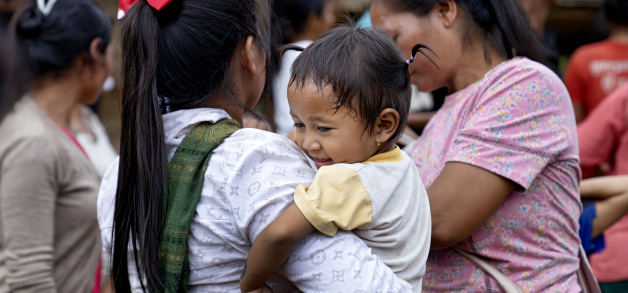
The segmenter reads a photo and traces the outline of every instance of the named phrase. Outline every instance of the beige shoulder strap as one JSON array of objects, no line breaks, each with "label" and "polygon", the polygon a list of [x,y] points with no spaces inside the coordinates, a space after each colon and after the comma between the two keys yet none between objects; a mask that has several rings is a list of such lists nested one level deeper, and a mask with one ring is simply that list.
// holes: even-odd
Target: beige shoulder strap
[{"label": "beige shoulder strap", "polygon": [[454,250],[467,258],[474,264],[483,270],[494,278],[506,293],[523,293],[509,278],[494,267],[486,261],[481,259],[477,256],[457,248],[452,247]]}]

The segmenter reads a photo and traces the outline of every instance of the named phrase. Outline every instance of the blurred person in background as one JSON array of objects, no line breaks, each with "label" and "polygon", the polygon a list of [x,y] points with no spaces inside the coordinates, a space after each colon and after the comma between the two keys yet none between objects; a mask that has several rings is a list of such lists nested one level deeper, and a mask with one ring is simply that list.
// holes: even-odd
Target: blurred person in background
[{"label": "blurred person in background", "polygon": [[422,43],[431,47],[437,56],[438,70],[424,58],[418,58],[409,66],[412,82],[423,92],[446,86],[452,94],[447,97],[443,106],[430,121],[410,154],[418,169],[429,196],[432,219],[432,243],[423,284],[424,292],[492,292],[497,285],[497,280],[459,252],[480,256],[525,292],[580,292],[577,275],[580,267],[578,221],[582,208],[579,191],[580,173],[575,119],[568,92],[559,77],[547,67],[541,64],[543,49],[520,4],[513,0],[375,0],[371,6],[372,24],[389,32],[408,59],[414,44]]},{"label": "blurred person in background", "polygon": [[[410,137],[414,137],[413,140],[419,135],[432,117],[442,106],[445,98],[448,94],[447,88],[443,88],[427,93],[422,92],[414,85],[412,85],[412,100],[410,112],[407,122],[406,134]],[[356,27],[363,27],[368,28],[372,27],[370,10],[366,10],[356,23]],[[402,137],[399,142],[403,145],[406,137]],[[411,142],[407,142],[405,147],[411,147],[413,143]]]},{"label": "blurred person in background", "polygon": [[544,49],[544,54],[546,59],[547,66],[551,69],[559,76],[558,66],[559,52],[557,45],[557,38],[556,33],[552,30],[545,27],[552,8],[558,5],[559,0],[519,0],[527,15],[534,30],[539,38]]},{"label": "blurred person in background", "polygon": [[628,0],[605,0],[603,8],[610,30],[608,39],[597,43],[585,45],[576,50],[571,57],[565,75],[565,83],[572,99],[577,124],[581,122],[588,117],[591,113],[602,101],[608,95],[628,80]]},{"label": "blurred person in background", "polygon": [[[284,4],[284,11],[290,23],[289,29],[287,30],[286,34],[290,44],[305,48],[334,26],[336,20],[337,6],[335,0],[286,0]],[[274,78],[273,89],[274,119],[277,133],[286,136],[292,131],[294,124],[290,111],[288,103],[287,92],[291,74],[291,68],[294,61],[298,56],[300,52],[293,50],[288,50],[283,55],[281,61],[279,70]]]},{"label": "blurred person in background", "polygon": [[[618,88],[602,101],[578,127],[578,132],[580,155],[580,163],[582,170],[583,178],[588,178],[594,176],[598,167],[603,164],[611,165],[608,175],[628,175],[628,82]],[[628,243],[628,216],[624,216],[619,221],[604,232],[606,248],[598,253],[591,255],[590,262],[604,292],[628,292],[628,251],[625,244]]]},{"label": "blurred person in background", "polygon": [[100,286],[95,281],[101,250],[101,244],[96,213],[96,202],[100,178],[71,131],[72,109],[81,104],[91,104],[96,100],[111,69],[111,52],[110,45],[111,24],[108,16],[91,0],[73,0],[43,1],[25,0],[13,16],[9,30],[13,45],[12,50],[14,60],[18,60],[10,72],[28,77],[29,90],[13,107],[0,126],[0,220],[2,224],[0,243],[0,292],[88,292]]},{"label": "blurred person in background", "polygon": [[118,155],[110,140],[105,128],[97,114],[88,106],[84,104],[76,104],[71,111],[70,129],[94,166],[100,178],[102,178],[110,164],[113,162]]},{"label": "blurred person in background", "polygon": [[[0,108],[2,105],[2,101],[5,94],[5,85],[7,74],[7,63],[8,57],[6,54],[6,47],[7,43],[6,36],[8,26],[11,16],[17,7],[19,0],[7,0],[3,1],[0,1]],[[0,113],[4,111],[0,111]]]},{"label": "blurred person in background", "polygon": [[[605,241],[603,232],[626,215],[628,212],[628,176],[624,175],[622,176],[608,176],[585,179],[581,182],[580,187],[581,198],[584,200],[596,200],[597,202],[586,207],[580,219],[580,237],[584,248],[588,255],[602,251],[605,247]],[[603,291],[609,285],[602,283]],[[622,292],[627,291],[624,286]]]}]

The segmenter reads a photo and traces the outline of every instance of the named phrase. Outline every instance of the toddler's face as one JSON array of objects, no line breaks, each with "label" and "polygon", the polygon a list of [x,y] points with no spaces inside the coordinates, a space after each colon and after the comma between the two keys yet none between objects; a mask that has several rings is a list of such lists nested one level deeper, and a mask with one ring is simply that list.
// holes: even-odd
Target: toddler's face
[{"label": "toddler's face", "polygon": [[378,151],[376,138],[368,131],[364,131],[364,127],[356,114],[350,113],[346,106],[337,111],[333,109],[333,94],[330,88],[325,87],[322,91],[318,91],[316,85],[307,82],[302,88],[298,88],[293,84],[288,89],[288,99],[297,134],[297,143],[300,148],[313,159],[318,168],[337,163],[351,163],[364,162]]}]

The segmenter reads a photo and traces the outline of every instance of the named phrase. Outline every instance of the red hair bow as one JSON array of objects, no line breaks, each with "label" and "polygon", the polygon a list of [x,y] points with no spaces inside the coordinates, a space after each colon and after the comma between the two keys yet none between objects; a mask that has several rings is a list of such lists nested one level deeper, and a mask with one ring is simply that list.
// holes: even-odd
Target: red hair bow
[{"label": "red hair bow", "polygon": [[[126,14],[133,4],[140,1],[141,0],[120,0],[118,8],[119,8],[118,13],[118,20],[123,19]],[[147,0],[147,2],[150,6],[159,11],[160,10],[172,1],[173,0]]]}]

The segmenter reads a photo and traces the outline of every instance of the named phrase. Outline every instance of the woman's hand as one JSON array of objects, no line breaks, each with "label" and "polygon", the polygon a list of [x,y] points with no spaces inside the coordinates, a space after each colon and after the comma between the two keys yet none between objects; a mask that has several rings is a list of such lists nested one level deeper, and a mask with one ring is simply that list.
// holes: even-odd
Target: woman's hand
[{"label": "woman's hand", "polygon": [[431,250],[438,250],[451,247],[469,236],[483,225],[500,206],[516,186],[514,182],[484,169],[468,164],[456,162],[451,162],[446,164],[443,170],[427,191],[429,197],[432,217],[432,235]]},{"label": "woman's hand", "polygon": [[245,293],[273,293],[273,292],[269,286],[265,284],[263,286],[255,290],[247,292]]}]

